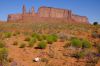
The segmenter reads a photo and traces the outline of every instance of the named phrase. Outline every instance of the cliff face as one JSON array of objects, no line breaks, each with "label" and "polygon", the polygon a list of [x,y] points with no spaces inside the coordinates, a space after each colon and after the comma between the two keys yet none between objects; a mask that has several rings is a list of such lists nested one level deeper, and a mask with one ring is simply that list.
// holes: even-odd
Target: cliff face
[{"label": "cliff face", "polygon": [[59,18],[69,18],[67,17],[71,14],[69,14],[69,10],[60,9],[48,7],[40,7],[38,13],[39,16],[42,17],[47,17],[56,18],[54,17]]},{"label": "cliff face", "polygon": [[8,21],[18,21],[29,20],[33,20],[31,21],[35,22],[35,19],[42,19],[40,20],[44,19],[42,20],[46,19],[44,20],[48,19],[52,20],[56,18],[57,19],[61,19],[66,21],[67,22],[77,22],[84,23],[88,23],[88,18],[84,16],[79,16],[71,13],[73,12],[69,10],[56,8],[48,7],[43,6],[39,8],[37,13],[34,12],[34,8],[32,7],[31,11],[28,12],[30,13],[26,13],[26,8],[24,5],[23,8],[22,14],[14,14],[8,15]]}]

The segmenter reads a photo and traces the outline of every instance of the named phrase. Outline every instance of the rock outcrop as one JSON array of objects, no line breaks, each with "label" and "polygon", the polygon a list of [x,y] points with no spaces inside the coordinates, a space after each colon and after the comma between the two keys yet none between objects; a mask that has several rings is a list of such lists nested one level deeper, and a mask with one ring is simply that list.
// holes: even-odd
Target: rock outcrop
[{"label": "rock outcrop", "polygon": [[43,6],[39,8],[37,13],[35,13],[34,8],[33,6],[30,12],[29,10],[28,14],[26,11],[26,7],[24,5],[22,9],[22,14],[12,14],[8,15],[8,22],[10,22],[14,21],[12,22],[16,21],[14,22],[18,21],[19,23],[19,21],[23,22],[27,22],[27,20],[32,20],[30,21],[35,22],[37,20],[43,21],[41,20],[45,21],[46,20],[53,20],[51,21],[55,20],[59,20],[59,19],[63,20],[67,22],[73,22],[84,23],[88,23],[88,18],[85,16],[81,16],[73,14],[71,10],[62,9],[58,8],[47,7]]}]

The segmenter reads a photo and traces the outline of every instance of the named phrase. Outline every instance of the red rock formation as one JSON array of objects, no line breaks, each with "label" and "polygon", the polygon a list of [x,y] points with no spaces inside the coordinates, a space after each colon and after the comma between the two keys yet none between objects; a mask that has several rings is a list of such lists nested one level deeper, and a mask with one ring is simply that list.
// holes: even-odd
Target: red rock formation
[{"label": "red rock formation", "polygon": [[73,22],[71,21],[75,22],[86,23],[88,23],[88,18],[84,16],[81,16],[73,14],[72,15],[72,11],[70,10],[56,8],[41,6],[43,7],[40,7],[37,13],[34,12],[34,8],[32,6],[31,11],[28,12],[30,13],[26,13],[26,8],[27,7],[23,6],[22,14],[12,14],[8,15],[8,21],[17,21],[30,20],[35,21],[37,19],[45,20],[49,19],[47,20],[52,19],[50,20],[57,19],[61,19],[66,21],[67,22]]}]

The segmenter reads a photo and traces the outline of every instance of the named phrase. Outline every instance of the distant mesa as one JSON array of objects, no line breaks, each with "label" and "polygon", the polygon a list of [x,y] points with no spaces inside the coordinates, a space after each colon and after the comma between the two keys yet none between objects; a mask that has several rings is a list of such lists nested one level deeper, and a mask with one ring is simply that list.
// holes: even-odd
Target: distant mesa
[{"label": "distant mesa", "polygon": [[37,13],[35,13],[34,8],[35,7],[30,8],[32,9],[28,11],[30,12],[26,12],[26,8],[24,4],[22,8],[22,13],[20,14],[9,14],[8,16],[8,20],[6,21],[11,22],[28,22],[26,21],[31,22],[35,22],[44,21],[42,22],[46,21],[50,21],[61,20],[67,22],[72,22],[85,23],[89,23],[88,20],[89,19],[85,16],[81,16],[73,14],[71,10],[63,9],[58,8],[48,7],[43,6],[39,8]]}]

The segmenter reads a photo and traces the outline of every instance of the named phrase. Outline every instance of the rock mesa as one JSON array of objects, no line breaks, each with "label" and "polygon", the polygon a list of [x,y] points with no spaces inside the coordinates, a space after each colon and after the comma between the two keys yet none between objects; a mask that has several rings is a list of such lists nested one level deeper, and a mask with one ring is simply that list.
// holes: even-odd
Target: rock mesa
[{"label": "rock mesa", "polygon": [[63,9],[58,8],[48,7],[43,6],[39,8],[37,13],[35,13],[34,8],[33,6],[29,12],[26,12],[26,8],[24,4],[22,8],[22,13],[20,14],[9,14],[8,17],[8,22],[12,22],[10,21],[17,22],[27,22],[27,20],[31,20],[32,22],[39,21],[45,21],[50,20],[48,21],[53,20],[51,21],[56,20],[62,20],[68,22],[73,22],[84,23],[88,23],[88,18],[85,16],[81,16],[74,14],[73,14],[71,10]]}]

